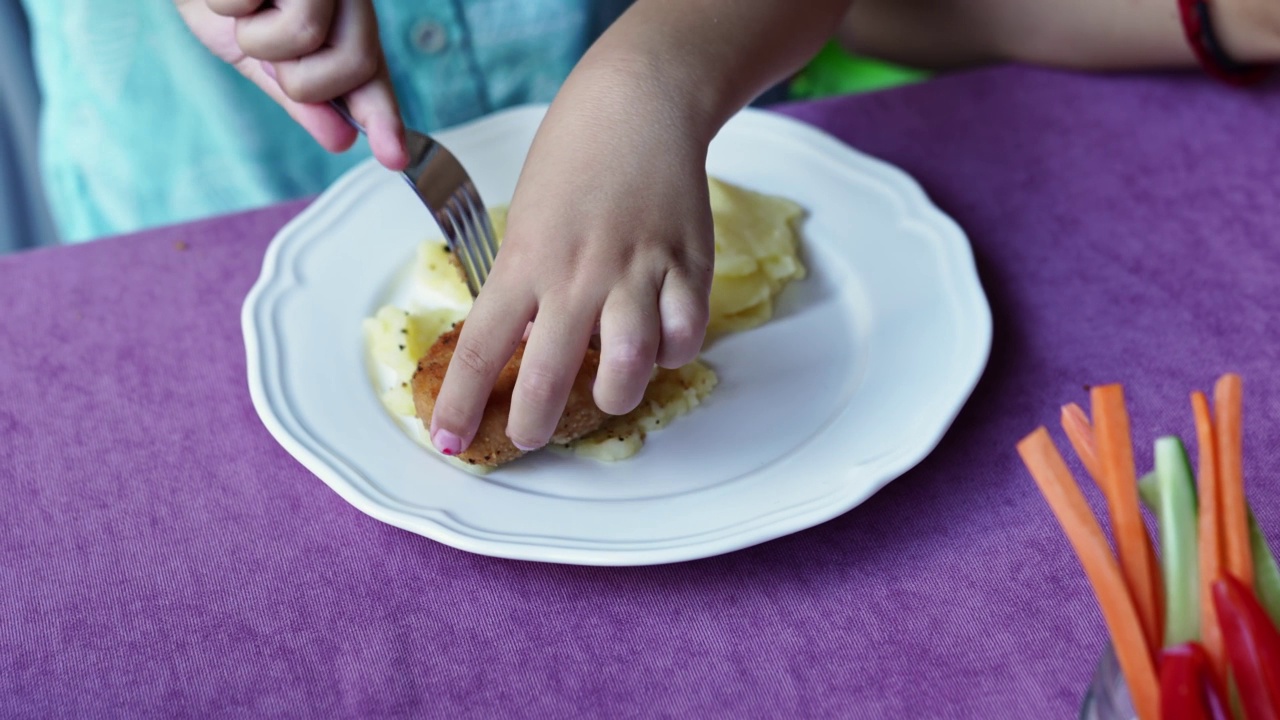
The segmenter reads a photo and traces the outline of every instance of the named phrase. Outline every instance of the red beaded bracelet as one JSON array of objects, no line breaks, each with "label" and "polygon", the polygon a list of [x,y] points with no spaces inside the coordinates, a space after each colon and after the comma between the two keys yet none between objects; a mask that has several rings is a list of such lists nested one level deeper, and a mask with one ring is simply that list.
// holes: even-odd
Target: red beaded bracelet
[{"label": "red beaded bracelet", "polygon": [[1214,31],[1208,0],[1178,0],[1183,27],[1187,38],[1200,64],[1206,72],[1227,83],[1239,86],[1256,84],[1265,78],[1271,69],[1267,66],[1237,63],[1225,52]]}]

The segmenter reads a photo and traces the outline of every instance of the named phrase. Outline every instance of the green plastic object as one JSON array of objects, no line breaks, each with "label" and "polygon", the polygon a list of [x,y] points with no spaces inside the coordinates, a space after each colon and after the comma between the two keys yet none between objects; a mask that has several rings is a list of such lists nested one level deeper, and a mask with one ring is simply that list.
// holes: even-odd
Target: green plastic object
[{"label": "green plastic object", "polygon": [[836,43],[831,42],[790,82],[790,95],[792,99],[807,100],[872,91],[919,82],[932,76],[927,72],[850,54]]}]

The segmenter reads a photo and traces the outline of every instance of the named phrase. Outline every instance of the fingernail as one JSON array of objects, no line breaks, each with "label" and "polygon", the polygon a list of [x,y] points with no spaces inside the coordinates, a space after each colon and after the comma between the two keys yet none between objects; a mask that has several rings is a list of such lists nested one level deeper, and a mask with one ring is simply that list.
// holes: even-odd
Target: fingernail
[{"label": "fingernail", "polygon": [[269,62],[263,61],[261,64],[263,70],[266,75],[273,80],[277,80],[277,74],[273,64]]},{"label": "fingernail", "polygon": [[527,453],[533,452],[541,448],[540,447],[532,446],[527,447],[516,440],[512,439],[512,443],[521,451]]},{"label": "fingernail", "polygon": [[459,454],[462,450],[462,442],[460,437],[446,430],[438,429],[432,436],[432,443],[441,453],[447,456],[454,456]]}]

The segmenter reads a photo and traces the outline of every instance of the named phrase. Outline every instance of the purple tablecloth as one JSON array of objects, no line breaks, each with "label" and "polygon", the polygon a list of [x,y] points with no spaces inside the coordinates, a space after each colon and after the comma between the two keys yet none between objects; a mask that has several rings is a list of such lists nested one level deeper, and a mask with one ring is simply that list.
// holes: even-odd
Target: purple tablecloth
[{"label": "purple tablecloth", "polygon": [[1106,637],[1080,567],[1012,449],[1024,432],[1055,420],[1059,403],[1085,399],[1082,383],[1122,381],[1129,389],[1140,462],[1147,464],[1156,431],[1191,435],[1187,393],[1231,369],[1246,377],[1247,473],[1263,527],[1280,540],[1279,450],[1269,434],[1280,419],[1277,379],[1280,277],[1280,91],[1231,91],[1194,78],[1103,79],[1010,69],[974,73],[884,94],[792,107],[790,112],[908,170],[970,233],[997,321],[993,360],[973,398],[935,454],[861,507],[821,527],[732,555],[674,566],[633,569],[576,568],[504,561],[469,555],[376,522],[350,507],[275,445],[249,404],[238,312],[268,242],[299,205],[0,261],[0,716],[605,717],[1062,718],[1074,713]]}]

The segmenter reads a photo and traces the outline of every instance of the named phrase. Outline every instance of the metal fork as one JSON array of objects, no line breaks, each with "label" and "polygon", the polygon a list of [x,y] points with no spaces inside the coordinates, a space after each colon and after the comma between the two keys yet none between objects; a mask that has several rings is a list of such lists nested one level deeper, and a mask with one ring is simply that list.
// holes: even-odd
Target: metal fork
[{"label": "metal fork", "polygon": [[[450,249],[458,259],[473,298],[478,295],[489,274],[498,250],[498,245],[488,212],[473,182],[461,164],[451,152],[427,135],[406,128],[406,142],[409,158],[408,166],[401,174],[430,212],[443,233]],[[365,129],[351,115],[344,101],[338,99],[329,103],[355,130],[365,134]]]}]

